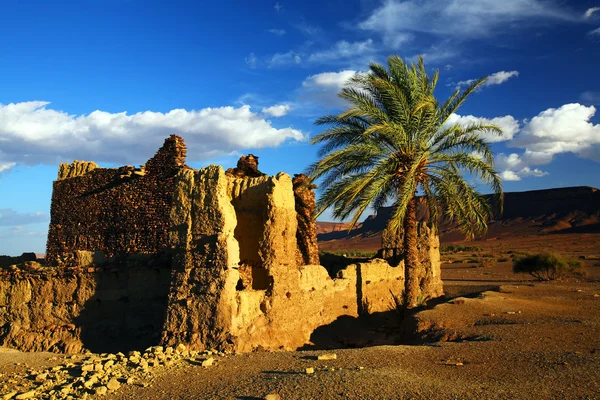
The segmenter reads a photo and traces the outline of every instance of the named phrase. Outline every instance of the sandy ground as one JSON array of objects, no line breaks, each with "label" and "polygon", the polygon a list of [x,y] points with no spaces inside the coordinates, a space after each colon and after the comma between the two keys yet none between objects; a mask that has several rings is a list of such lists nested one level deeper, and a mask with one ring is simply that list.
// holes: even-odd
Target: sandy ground
[{"label": "sandy ground", "polygon": [[[493,250],[488,247],[476,253],[444,255],[443,275],[446,291],[452,298],[416,315],[422,335],[455,340],[417,345],[398,345],[398,316],[391,312],[371,327],[364,321],[351,321],[335,330],[337,337],[326,345],[335,349],[219,356],[213,366],[205,368],[192,361],[182,361],[170,367],[157,367],[150,378],[121,388],[103,397],[109,399],[260,399],[271,393],[279,394],[282,399],[407,399],[557,399],[600,399],[600,265],[593,257],[585,260],[589,275],[585,280],[570,279],[538,284],[525,275],[515,275],[510,271],[511,261],[496,262],[486,266],[473,262]],[[0,354],[0,395],[8,392],[28,369],[55,365],[66,361],[63,357],[46,353],[21,353],[4,349]],[[347,339],[354,334],[367,338],[357,345],[372,345],[364,348],[334,348],[358,344]],[[586,238],[584,253],[599,253],[597,244]],[[337,360],[317,361],[315,355],[335,352]],[[506,258],[500,253],[510,251],[504,248],[493,254],[496,260]],[[304,372],[311,367],[316,370],[312,375]],[[572,248],[573,257],[581,250]],[[553,245],[554,240],[541,246]]]}]

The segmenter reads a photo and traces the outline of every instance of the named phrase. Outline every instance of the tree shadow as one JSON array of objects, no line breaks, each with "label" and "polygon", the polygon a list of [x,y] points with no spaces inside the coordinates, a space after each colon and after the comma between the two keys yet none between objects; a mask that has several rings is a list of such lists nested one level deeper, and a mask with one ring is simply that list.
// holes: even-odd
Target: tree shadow
[{"label": "tree shadow", "polygon": [[425,344],[423,337],[415,331],[415,314],[424,310],[431,309],[440,304],[449,302],[458,297],[477,298],[485,291],[500,291],[500,285],[464,285],[439,298],[429,300],[426,305],[420,307],[406,316],[402,309],[393,308],[388,311],[362,315],[355,317],[347,315],[341,316],[331,323],[319,327],[312,332],[310,339],[311,343],[303,346],[297,350],[328,350],[352,348],[360,348],[385,345],[414,345]]}]

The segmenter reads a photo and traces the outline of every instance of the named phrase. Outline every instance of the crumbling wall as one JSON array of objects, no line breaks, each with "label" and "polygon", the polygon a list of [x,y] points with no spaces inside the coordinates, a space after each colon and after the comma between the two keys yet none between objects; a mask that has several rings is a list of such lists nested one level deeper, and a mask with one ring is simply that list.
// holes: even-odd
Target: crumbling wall
[{"label": "crumbling wall", "polygon": [[59,171],[59,179],[54,182],[51,207],[51,219],[47,245],[46,258],[49,264],[65,264],[65,257],[70,257],[75,250],[103,251],[107,257],[112,257],[120,253],[138,253],[153,254],[161,251],[168,246],[168,232],[171,225],[169,214],[174,187],[174,177],[178,171],[184,167],[186,149],[182,139],[174,135],[166,139],[162,148],[141,168],[137,169],[127,166],[116,169],[98,168],[94,163],[75,162],[71,165],[62,164]]},{"label": "crumbling wall", "polygon": [[295,201],[295,209],[297,214],[298,226],[296,237],[299,250],[297,260],[297,265],[319,265],[319,253],[317,241],[316,206],[316,199],[314,190],[318,187],[311,182],[309,177],[303,174],[295,174],[293,180],[293,186]]},{"label": "crumbling wall", "polygon": [[[422,292],[429,298],[435,298],[443,295],[443,283],[441,279],[441,265],[439,249],[440,244],[438,235],[424,222],[419,222],[417,226],[417,243],[419,254],[419,260],[422,264],[424,273],[419,279]],[[402,231],[395,233],[388,226],[382,233],[382,248],[379,255],[394,265],[398,264],[403,267],[403,235]]]},{"label": "crumbling wall", "polygon": [[[394,308],[394,297],[401,297],[404,286],[404,270],[402,262],[395,268],[382,259],[350,265],[332,279],[318,261],[314,215],[316,204],[312,185],[306,176],[298,175],[293,180],[285,173],[267,177],[258,170],[258,158],[251,155],[240,160],[237,168],[225,171],[217,165],[196,171],[185,167],[185,146],[180,137],[171,136],[153,158],[140,168],[106,169],[82,162],[61,166],[54,188],[47,258],[62,267],[56,268],[35,267],[36,263],[26,264],[26,271],[15,268],[0,274],[0,343],[26,350],[79,351],[83,348],[101,352],[150,346],[159,342],[166,345],[186,344],[192,349],[216,348],[244,352],[259,349],[296,349],[308,343],[314,330],[345,315],[353,317]],[[431,298],[441,294],[439,274],[439,239],[425,226],[419,226],[419,247],[423,262],[429,263],[421,281],[424,292]],[[398,238],[392,238],[391,247],[397,248]]]},{"label": "crumbling wall", "polygon": [[230,331],[231,319],[231,299],[239,278],[239,246],[234,237],[236,218],[229,194],[229,182],[220,166],[210,166],[197,172],[191,171],[182,171],[178,173],[174,200],[170,215],[175,228],[169,240],[173,249],[171,287],[169,295],[169,305],[162,335],[162,343],[168,345],[186,343],[192,348],[201,349],[207,346],[226,348],[231,347],[233,342]]},{"label": "crumbling wall", "polygon": [[164,266],[150,269],[145,261],[143,267],[117,268],[74,268],[62,269],[29,265],[24,269],[15,268],[0,275],[0,345],[18,348],[23,351],[45,351],[75,353],[88,349],[97,352],[112,352],[145,348],[159,342],[167,305],[167,296],[170,278],[169,269]]},{"label": "crumbling wall", "polygon": [[171,236],[174,258],[174,270],[162,343],[170,346],[181,342],[198,349],[212,347],[244,352],[258,349],[295,349],[309,342],[312,332],[318,327],[332,322],[341,315],[357,316],[363,313],[388,310],[393,306],[392,292],[401,295],[404,285],[402,268],[394,268],[382,260],[352,265],[340,273],[337,279],[332,280],[323,266],[317,265],[299,265],[296,257],[299,252],[296,236],[298,222],[293,184],[289,176],[281,173],[276,176],[240,177],[224,173],[220,167],[211,166],[196,173],[185,171],[178,174],[176,194],[171,215],[176,228]]}]

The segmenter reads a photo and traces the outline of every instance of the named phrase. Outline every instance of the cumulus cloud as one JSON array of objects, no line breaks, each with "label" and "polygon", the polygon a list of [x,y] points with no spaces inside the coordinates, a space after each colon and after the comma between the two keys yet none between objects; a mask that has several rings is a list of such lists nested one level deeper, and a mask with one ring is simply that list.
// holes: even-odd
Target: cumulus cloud
[{"label": "cumulus cloud", "polygon": [[290,127],[277,129],[261,115],[251,111],[250,106],[209,108],[195,110],[175,109],[165,113],[149,111],[130,114],[126,112],[114,113],[95,111],[87,115],[70,115],[63,111],[51,109],[48,102],[34,101],[0,105],[0,166],[12,163],[33,165],[38,164],[55,164],[61,161],[80,159],[121,164],[141,164],[151,157],[162,144],[165,137],[174,134],[183,135],[188,145],[188,161],[198,161],[229,154],[244,148],[277,147],[286,140],[299,141],[305,140],[305,133]]},{"label": "cumulus cloud", "polygon": [[518,121],[513,117],[509,115],[501,117],[496,117],[491,119],[479,117],[471,115],[462,116],[455,113],[453,113],[448,119],[445,125],[447,127],[456,124],[466,127],[473,124],[479,123],[496,125],[501,128],[503,132],[502,137],[494,134],[484,133],[480,135],[490,143],[500,142],[512,140],[519,130],[520,126]]},{"label": "cumulus cloud", "polygon": [[302,84],[303,87],[318,88],[334,88],[338,90],[344,87],[348,80],[355,76],[359,72],[352,70],[345,70],[338,72],[326,72],[312,75],[305,79]]},{"label": "cumulus cloud", "polygon": [[511,144],[516,147],[524,148],[531,154],[535,154],[538,158],[549,162],[555,154],[570,152],[584,158],[589,158],[595,161],[600,161],[600,124],[595,125],[590,121],[597,109],[593,106],[585,106],[578,103],[564,105],[558,108],[551,108],[544,111],[525,123],[523,130]]},{"label": "cumulus cloud", "polygon": [[360,73],[359,71],[351,70],[345,70],[337,72],[325,72],[309,76],[302,82],[303,90],[301,96],[302,100],[307,100],[331,107],[331,106],[338,107],[346,105],[346,102],[338,96],[339,91],[348,83],[349,79]]},{"label": "cumulus cloud", "polygon": [[272,115],[270,116],[276,117],[280,117],[285,115],[291,110],[291,106],[286,104],[284,105],[276,105],[268,107],[263,108],[262,111],[265,114]]},{"label": "cumulus cloud", "polygon": [[48,221],[48,216],[44,213],[40,212],[28,213],[24,213],[16,211],[13,209],[5,208],[7,209],[0,209],[0,226],[10,226],[21,227],[21,230],[23,225],[46,222]]},{"label": "cumulus cloud", "polygon": [[600,7],[593,7],[588,9],[587,9],[585,13],[584,14],[584,19],[590,19],[596,12],[600,11]]},{"label": "cumulus cloud", "polygon": [[535,168],[532,169],[528,164],[527,155],[523,156],[516,153],[512,153],[508,155],[501,153],[494,157],[495,160],[494,165],[503,180],[512,181],[517,181],[524,177],[541,177],[549,174],[548,172]]},{"label": "cumulus cloud", "polygon": [[[497,85],[501,84],[513,77],[517,77],[520,73],[517,71],[499,71],[488,76],[488,79],[480,86],[483,87]],[[472,80],[461,81],[456,84],[456,89],[460,89],[461,87],[465,87],[470,85],[476,81],[475,79],[470,79]]]},{"label": "cumulus cloud", "polygon": [[269,29],[268,32],[273,34],[277,36],[282,36],[286,34],[286,31],[283,29]]},{"label": "cumulus cloud", "polygon": [[359,26],[362,29],[380,33],[385,37],[391,37],[404,32],[415,32],[432,34],[442,36],[475,37],[492,33],[503,29],[507,29],[515,22],[543,20],[576,20],[581,18],[557,6],[554,2],[537,0],[433,0],[425,2],[418,0],[385,0],[381,6],[373,11]]}]

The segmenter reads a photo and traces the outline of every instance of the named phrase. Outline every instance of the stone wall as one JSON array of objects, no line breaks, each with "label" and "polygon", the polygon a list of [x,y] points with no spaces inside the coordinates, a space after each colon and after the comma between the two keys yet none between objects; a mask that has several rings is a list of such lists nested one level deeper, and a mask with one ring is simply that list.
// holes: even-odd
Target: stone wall
[{"label": "stone wall", "polygon": [[164,250],[168,244],[168,232],[171,226],[169,215],[174,187],[174,177],[179,170],[184,168],[186,148],[181,138],[172,135],[152,159],[139,169],[129,166],[116,169],[99,168],[93,163],[75,162],[71,165],[61,164],[58,181],[54,181],[51,208],[51,218],[47,244],[46,259],[49,264],[61,264],[66,261],[62,258],[78,250],[103,251],[109,258],[121,253],[136,253],[153,254]]}]

